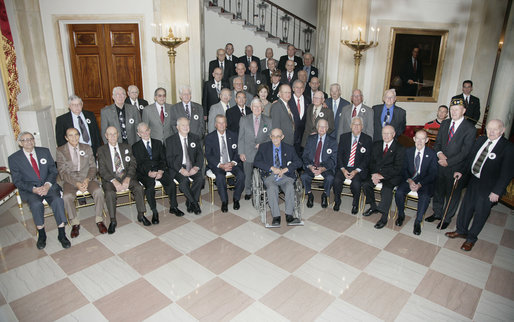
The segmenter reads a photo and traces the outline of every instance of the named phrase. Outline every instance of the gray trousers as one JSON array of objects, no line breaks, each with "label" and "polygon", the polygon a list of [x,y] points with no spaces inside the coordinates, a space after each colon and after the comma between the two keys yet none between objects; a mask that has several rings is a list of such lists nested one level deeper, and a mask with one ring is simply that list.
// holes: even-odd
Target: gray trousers
[{"label": "gray trousers", "polygon": [[267,197],[268,201],[271,211],[272,217],[280,217],[279,202],[279,191],[282,190],[285,195],[285,215],[293,215],[294,205],[294,199],[295,195],[294,188],[294,179],[291,178],[285,175],[276,182],[275,176],[272,174],[264,179],[264,183],[267,189]]},{"label": "gray trousers", "polygon": [[249,162],[247,161],[243,163],[243,167],[245,176],[245,194],[251,194],[252,192],[253,169],[253,162]]}]

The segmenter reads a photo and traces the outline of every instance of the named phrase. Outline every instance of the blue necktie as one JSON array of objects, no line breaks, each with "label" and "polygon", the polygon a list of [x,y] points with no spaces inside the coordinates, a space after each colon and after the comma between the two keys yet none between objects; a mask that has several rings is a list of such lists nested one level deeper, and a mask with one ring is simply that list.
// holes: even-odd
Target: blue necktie
[{"label": "blue necktie", "polygon": [[152,150],[150,145],[150,141],[148,141],[146,147],[147,151],[149,155],[150,159],[152,159]]}]

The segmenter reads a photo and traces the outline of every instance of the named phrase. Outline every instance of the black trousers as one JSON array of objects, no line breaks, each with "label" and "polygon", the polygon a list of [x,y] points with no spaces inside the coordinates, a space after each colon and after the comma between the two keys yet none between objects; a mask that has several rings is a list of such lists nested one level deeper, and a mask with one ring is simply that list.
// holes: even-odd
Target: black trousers
[{"label": "black trousers", "polygon": [[[435,190],[433,198],[433,206],[434,214],[436,218],[442,219],[447,206],[451,194],[453,183],[454,183],[453,172],[445,168],[438,166],[438,172],[437,177],[435,185]],[[445,222],[450,223],[452,218],[456,213],[459,203],[463,187],[463,183],[462,178],[457,184],[452,197],[451,202],[450,200],[448,211],[445,218]]]},{"label": "black trousers", "polygon": [[[174,179],[176,179],[179,183],[179,188],[182,193],[184,193],[188,203],[199,202],[202,186],[203,187],[205,179],[203,173],[200,169],[194,176],[186,177],[177,172]],[[188,179],[191,178],[192,182]]]},{"label": "black trousers", "polygon": [[381,180],[382,188],[380,192],[381,196],[381,199],[377,207],[375,200],[374,185],[370,178],[363,183],[363,188],[366,198],[366,203],[370,203],[371,209],[378,210],[382,214],[381,221],[387,222],[389,210],[392,202],[393,196],[393,190],[395,185],[389,180]]},{"label": "black trousers", "polygon": [[[170,204],[170,207],[178,207],[176,195],[176,186],[167,169],[159,180],[163,186],[165,191],[168,196]],[[147,176],[138,176],[139,181],[142,183],[145,188],[145,194],[146,198],[151,210],[156,210],[155,189],[155,179]]]},{"label": "black trousers", "polygon": [[[333,184],[334,200],[336,202],[341,202],[341,193],[343,188],[343,184],[345,180],[344,175],[340,169],[337,169],[336,172]],[[354,176],[350,185],[350,189],[353,196],[352,206],[358,206],[361,192],[362,180],[360,174]],[[349,168],[348,171],[353,171],[353,168]]]},{"label": "black trousers", "polygon": [[[228,202],[228,197],[226,179],[226,172],[220,168],[210,169],[216,175],[216,184],[220,198],[222,202]],[[236,180],[234,192],[233,199],[239,201],[245,186],[245,177],[244,170],[239,166],[233,166],[231,173],[235,176]]]}]

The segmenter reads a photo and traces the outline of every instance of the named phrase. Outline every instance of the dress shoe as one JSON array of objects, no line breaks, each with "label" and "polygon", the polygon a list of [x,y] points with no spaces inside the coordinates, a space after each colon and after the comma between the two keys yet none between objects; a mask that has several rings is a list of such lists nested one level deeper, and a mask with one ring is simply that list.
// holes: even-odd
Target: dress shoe
[{"label": "dress shoe", "polygon": [[351,214],[354,215],[358,213],[358,206],[352,206]]},{"label": "dress shoe", "polygon": [[66,249],[71,247],[71,243],[66,236],[61,236],[63,237],[58,238],[59,242],[61,243],[62,247]]},{"label": "dress shoe", "polygon": [[414,227],[413,233],[416,235],[420,235],[421,233],[421,227],[420,223],[416,223],[415,222]]},{"label": "dress shoe", "polygon": [[445,236],[449,238],[465,238],[468,236],[465,234],[461,234],[456,231],[452,231],[454,232],[449,232],[445,233]]},{"label": "dress shoe", "polygon": [[437,229],[441,229],[442,230],[446,229],[449,225],[449,223],[447,222],[439,222],[438,226],[437,224]]},{"label": "dress shoe", "polygon": [[363,213],[363,216],[369,216],[373,214],[378,212],[378,210],[370,207],[368,210]]},{"label": "dress shoe", "polygon": [[374,226],[374,228],[379,229],[383,228],[383,227],[388,223],[381,220],[379,220]]},{"label": "dress shoe", "polygon": [[234,200],[233,205],[233,209],[236,210],[240,209],[240,205],[239,200]]},{"label": "dress shoe", "polygon": [[334,203],[333,210],[335,211],[339,211],[340,209],[341,201],[339,200],[338,202],[337,199]]},{"label": "dress shoe", "polygon": [[196,202],[192,204],[192,208],[195,215],[197,215],[201,214],[201,209],[198,203]]},{"label": "dress shoe", "polygon": [[467,241],[463,243],[461,247],[461,250],[467,251],[471,251],[474,245],[474,243],[473,242],[469,242]]},{"label": "dress shoe", "polygon": [[96,224],[100,234],[104,234],[107,233],[107,229],[103,222],[100,222],[96,223]]},{"label": "dress shoe", "polygon": [[228,202],[222,202],[221,209],[222,212],[224,213],[228,212]]},{"label": "dress shoe", "polygon": [[433,215],[426,218],[425,217],[425,221],[430,222],[432,222],[436,220],[441,220],[441,218],[437,217],[436,216],[434,213]]},{"label": "dress shoe", "polygon": [[324,192],[321,197],[321,207],[323,208],[327,208],[328,206],[328,202],[327,198],[328,199],[326,194]]},{"label": "dress shoe", "polygon": [[46,238],[38,238],[36,245],[36,247],[40,250],[45,248],[46,246]]},{"label": "dress shoe", "polygon": [[281,217],[279,216],[275,217],[273,217],[272,224],[272,226],[279,227],[281,223]]},{"label": "dress shoe", "polygon": [[404,217],[398,217],[395,222],[395,225],[401,227],[404,221]]},{"label": "dress shoe", "polygon": [[252,196],[251,194],[245,194],[244,199],[246,200],[250,200]]},{"label": "dress shoe", "polygon": [[194,209],[192,205],[189,201],[186,201],[187,212],[189,213],[193,213],[194,211]]},{"label": "dress shoe", "polygon": [[300,219],[295,217],[291,215],[286,215],[286,222],[289,224],[297,224],[301,223],[301,220]]},{"label": "dress shoe", "polygon": [[75,238],[79,236],[80,225],[73,225],[72,228],[70,235],[71,238]]},{"label": "dress shoe", "polygon": [[170,213],[174,214],[178,217],[184,216],[184,213],[177,207],[171,207],[169,210]]},{"label": "dress shoe", "polygon": [[152,216],[152,221],[151,219],[152,224],[159,224],[159,216],[158,212],[154,212]]},{"label": "dress shoe", "polygon": [[313,206],[314,197],[312,193],[308,193],[307,196],[308,197],[306,206],[308,207],[306,208],[312,208]]},{"label": "dress shoe", "polygon": [[117,227],[117,222],[112,222],[109,224],[108,233],[109,234],[113,234],[115,231],[116,225]]},{"label": "dress shoe", "polygon": [[142,214],[137,216],[139,217],[137,218],[139,222],[142,222],[144,226],[150,226],[151,224],[151,222]]}]

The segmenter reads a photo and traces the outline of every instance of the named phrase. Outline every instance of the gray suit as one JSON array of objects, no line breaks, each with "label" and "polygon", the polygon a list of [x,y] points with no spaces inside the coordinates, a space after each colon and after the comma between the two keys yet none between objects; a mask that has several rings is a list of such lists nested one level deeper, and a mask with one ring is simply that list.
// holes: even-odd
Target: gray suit
[{"label": "gray suit", "polygon": [[217,114],[225,115],[228,108],[230,108],[230,105],[228,105],[224,108],[221,101],[210,107],[208,119],[208,133],[209,133],[215,130],[215,118]]},{"label": "gray suit", "polygon": [[271,119],[273,120],[273,124],[274,128],[279,128],[282,130],[284,137],[283,142],[292,146],[294,145],[294,134],[295,128],[293,115],[289,116],[288,110],[289,108],[287,104],[282,101],[282,99],[278,99],[271,107]]},{"label": "gray suit", "polygon": [[[204,118],[203,107],[199,104],[191,101],[189,102],[190,118],[190,132],[198,136],[202,141],[205,135],[205,123]],[[181,101],[171,106],[171,131],[173,135],[179,132],[176,127],[177,121],[180,117],[187,117],[184,106],[184,103]]]},{"label": "gray suit", "polygon": [[173,135],[172,130],[173,123],[171,119],[171,105],[166,103],[164,105],[164,125],[161,121],[160,116],[160,110],[158,111],[155,101],[154,103],[144,108],[142,115],[142,121],[148,124],[148,125],[151,130],[151,138],[159,140],[163,143],[169,136]]},{"label": "gray suit", "polygon": [[329,134],[335,130],[333,110],[330,108],[323,108],[322,106],[316,118],[314,118],[314,104],[310,104],[306,109],[305,118],[306,116],[306,123],[304,132],[301,143],[301,147],[305,147],[308,137],[312,134],[317,133],[317,122],[321,119],[327,120],[329,128],[327,130],[327,134]]},{"label": "gray suit", "polygon": [[[137,125],[141,122],[141,118],[140,114],[138,110],[135,106],[128,104],[124,104],[125,114],[125,119],[127,136],[127,140],[128,144],[132,145],[140,139],[137,133]],[[103,139],[104,144],[107,144],[107,140],[105,136],[105,131],[109,126],[113,126],[117,128],[118,132],[118,142],[121,143],[123,141],[121,133],[121,129],[116,109],[115,104],[113,104],[103,108],[101,111],[101,135]]]},{"label": "gray suit", "polygon": [[[363,104],[362,104],[358,111],[357,116],[361,117],[363,121],[363,127],[362,132],[363,132],[373,138],[374,128],[373,114],[373,110],[369,107]],[[341,117],[338,125],[337,134],[337,138],[338,143],[340,136],[344,133],[351,132],[351,119],[353,104],[349,104],[344,106],[342,110]]]},{"label": "gray suit", "polygon": [[245,188],[246,194],[251,194],[253,163],[258,148],[256,148],[257,145],[271,140],[270,137],[271,131],[273,127],[271,118],[262,114],[260,116],[259,128],[257,136],[255,136],[254,123],[254,114],[244,116],[240,120],[239,125],[238,148],[238,154],[245,154],[246,160],[243,164],[245,176]]},{"label": "gray suit", "polygon": [[[246,101],[245,105],[247,106],[251,106],[251,101],[252,101],[254,97],[255,96],[247,91],[245,91],[246,97]],[[232,96],[229,102],[230,107],[237,105],[236,101],[235,101],[237,93],[234,91],[233,90],[231,94]]]},{"label": "gray suit", "polygon": [[[247,88],[244,90],[252,94],[252,96],[256,94],[257,90],[257,85],[254,79],[247,74],[245,74],[243,78],[243,89],[245,85]],[[230,89],[234,89],[233,85],[233,81],[236,77],[240,77],[242,76],[235,75],[231,77],[230,76],[229,81]]]}]

